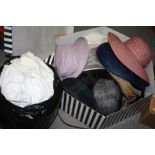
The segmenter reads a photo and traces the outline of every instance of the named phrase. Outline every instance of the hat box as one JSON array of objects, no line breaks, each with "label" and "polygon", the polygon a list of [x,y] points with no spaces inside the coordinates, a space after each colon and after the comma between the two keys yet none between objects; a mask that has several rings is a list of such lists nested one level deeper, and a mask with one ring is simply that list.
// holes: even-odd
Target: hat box
[{"label": "hat box", "polygon": [[[64,90],[63,90],[60,107],[62,111],[81,122],[89,128],[106,128],[111,126],[140,112],[143,107],[148,101],[150,97],[151,94],[155,92],[154,83],[153,65],[152,61],[145,67],[145,71],[147,72],[150,83],[151,84],[147,87],[146,88],[144,94],[144,98],[142,98],[134,103],[126,107],[124,107],[117,111],[107,116],[105,116],[96,111],[80,101],[76,98]],[[70,45],[74,43],[79,37],[82,37],[87,38],[90,47],[94,48],[96,47],[97,48],[101,43],[106,42],[108,41],[107,36],[108,32],[111,32],[118,36],[122,41],[125,41],[129,39],[127,36],[107,27],[99,27],[91,29],[84,31],[78,32],[60,37],[55,39],[55,44],[56,46],[63,45]],[[94,39],[94,44],[92,39],[92,37],[90,42],[89,41],[89,37],[87,36],[93,36],[93,35],[90,34],[97,34],[101,35],[95,40]],[[98,40],[98,45],[96,41],[97,40]],[[51,59],[51,56],[48,58]],[[94,38],[97,37],[96,35]],[[46,62],[48,59],[47,57]]]}]

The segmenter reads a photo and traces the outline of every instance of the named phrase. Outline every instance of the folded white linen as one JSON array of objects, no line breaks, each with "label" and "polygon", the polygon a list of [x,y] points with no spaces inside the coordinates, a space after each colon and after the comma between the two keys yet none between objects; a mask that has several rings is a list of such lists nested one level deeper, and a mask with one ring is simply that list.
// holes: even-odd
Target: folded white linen
[{"label": "folded white linen", "polygon": [[0,78],[1,93],[4,95],[7,100],[20,107],[24,107],[30,105],[37,104],[35,103],[40,103],[49,99],[54,93],[53,83],[54,79],[54,74],[52,70],[39,58],[35,56],[30,52],[26,52],[28,53],[21,55],[21,57],[16,59],[12,60],[10,65],[5,65],[2,71]]}]

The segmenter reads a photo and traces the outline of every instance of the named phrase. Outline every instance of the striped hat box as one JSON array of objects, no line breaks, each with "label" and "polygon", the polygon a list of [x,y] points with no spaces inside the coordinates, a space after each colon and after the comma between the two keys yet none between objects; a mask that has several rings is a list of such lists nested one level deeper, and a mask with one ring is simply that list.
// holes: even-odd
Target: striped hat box
[{"label": "striped hat box", "polygon": [[[153,70],[153,66],[151,62],[147,68],[147,72],[149,76],[150,82],[150,86],[146,89],[145,96],[148,96],[132,104],[127,107],[124,107],[118,111],[107,116],[105,116],[99,113],[78,100],[64,90],[62,94],[61,103],[60,109],[72,117],[76,119],[81,122],[89,128],[95,129],[99,128],[99,129],[103,128],[107,128],[132,116],[140,112],[143,107],[149,100],[150,96],[147,95],[153,94],[154,90],[154,80],[153,82],[154,77]],[[129,39],[128,37],[123,34],[120,33],[107,27],[99,27],[97,28],[96,28],[67,35],[63,37],[59,38],[55,40],[55,45],[57,46],[59,45],[72,44],[77,38],[82,37],[86,37],[84,36],[90,34],[93,32],[97,32],[103,35],[104,36],[106,36],[108,32],[112,32],[118,35],[121,39],[125,41],[125,40]],[[54,61],[49,58],[46,60],[49,62]],[[90,69],[92,69],[91,66]]]},{"label": "striped hat box", "polygon": [[[60,107],[62,111],[63,111],[72,117],[79,121],[85,125],[89,128],[96,129],[101,129],[109,127],[130,117],[140,112],[146,103],[150,100],[150,96],[149,96],[138,101],[132,104],[127,107],[123,108],[116,112],[110,115],[106,116],[103,115],[91,108],[74,97],[64,90],[62,94],[61,103]],[[53,54],[47,57],[44,62],[47,64],[54,66],[54,52]]]},{"label": "striped hat box", "polygon": [[12,27],[10,26],[4,26],[4,52],[10,54],[12,54],[13,49],[12,46]]},{"label": "striped hat box", "polygon": [[44,61],[46,64],[54,66],[54,53],[53,53],[47,57]]},{"label": "striped hat box", "polygon": [[[146,103],[150,100],[150,96],[147,97],[140,100],[125,108],[123,108],[120,110],[108,116],[105,116],[94,110],[85,104],[75,98],[67,92],[64,90],[62,94],[61,103],[60,107],[62,111],[63,111],[72,117],[76,119],[85,125],[89,128],[96,129],[100,129],[109,127],[134,115],[138,113],[139,113]],[[47,64],[54,66],[54,52],[53,54],[47,57],[44,62]]]},{"label": "striped hat box", "polygon": [[94,110],[85,104],[81,102],[72,96],[68,93],[64,91],[63,91],[62,95],[61,104],[61,110],[62,110],[69,115],[74,118],[81,122],[89,128],[96,129],[101,129],[109,127],[134,115],[141,111],[145,104],[150,100],[150,96],[147,97],[140,100],[125,108],[123,108],[120,110],[110,115],[106,116],[103,115]]}]

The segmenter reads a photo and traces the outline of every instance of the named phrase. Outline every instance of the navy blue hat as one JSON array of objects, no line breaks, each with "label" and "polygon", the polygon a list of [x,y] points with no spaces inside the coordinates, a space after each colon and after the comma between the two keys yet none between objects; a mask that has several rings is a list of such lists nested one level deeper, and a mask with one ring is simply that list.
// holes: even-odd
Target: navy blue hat
[{"label": "navy blue hat", "polygon": [[136,88],[143,91],[146,89],[144,88],[150,85],[145,81],[139,77],[125,66],[119,61],[113,52],[109,44],[110,43],[104,43],[100,45],[97,49],[97,56],[100,62],[107,70],[120,77],[130,82],[132,86],[133,85]]}]

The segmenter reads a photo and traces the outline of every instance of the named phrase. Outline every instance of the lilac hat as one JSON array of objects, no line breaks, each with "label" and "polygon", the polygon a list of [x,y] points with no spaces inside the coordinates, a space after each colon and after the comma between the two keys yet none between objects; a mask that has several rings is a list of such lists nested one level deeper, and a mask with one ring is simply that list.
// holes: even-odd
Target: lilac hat
[{"label": "lilac hat", "polygon": [[88,59],[89,47],[86,39],[82,38],[78,38],[73,45],[65,45],[59,46],[56,48],[55,57],[55,63],[57,71],[57,72],[61,80],[71,77],[73,77],[75,78],[79,76],[84,69],[87,63]]}]

